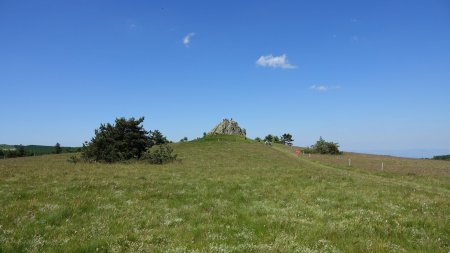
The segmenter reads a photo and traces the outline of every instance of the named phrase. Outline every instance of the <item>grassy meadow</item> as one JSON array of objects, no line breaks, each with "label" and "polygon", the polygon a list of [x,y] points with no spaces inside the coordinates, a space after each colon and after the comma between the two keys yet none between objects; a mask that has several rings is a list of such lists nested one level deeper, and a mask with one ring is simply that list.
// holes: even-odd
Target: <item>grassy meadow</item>
[{"label": "grassy meadow", "polygon": [[353,167],[347,167],[347,154],[340,157],[314,155],[297,157],[292,149],[279,145],[269,146],[233,136],[219,136],[173,145],[179,160],[167,165],[152,165],[142,162],[108,164],[94,163],[70,163],[66,161],[72,154],[50,155],[0,160],[0,252],[446,252],[450,251],[450,162],[392,158],[386,161],[384,171],[368,165],[379,161],[377,156],[360,156],[354,159]]}]

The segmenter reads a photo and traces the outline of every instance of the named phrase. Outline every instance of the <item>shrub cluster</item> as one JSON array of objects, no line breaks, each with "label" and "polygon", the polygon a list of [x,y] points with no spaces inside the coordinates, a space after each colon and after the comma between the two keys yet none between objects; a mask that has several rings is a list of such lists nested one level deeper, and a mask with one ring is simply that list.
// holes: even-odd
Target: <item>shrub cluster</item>
[{"label": "shrub cluster", "polygon": [[172,162],[176,160],[177,156],[176,154],[173,154],[173,148],[166,144],[161,144],[163,145],[160,145],[156,148],[150,149],[149,148],[145,154],[144,152],[143,159],[145,160],[152,164],[164,164],[170,162]]},{"label": "shrub cluster", "polygon": [[169,142],[159,130],[151,131],[146,131],[143,126],[144,116],[138,119],[132,118],[128,119],[122,118],[118,118],[115,120],[115,124],[101,124],[99,129],[95,129],[95,135],[90,142],[85,142],[83,145],[82,157],[87,161],[92,161],[105,162],[109,163],[133,159],[146,159],[148,151],[150,148],[156,145],[164,145]]},{"label": "shrub cluster", "polygon": [[128,160],[132,158],[140,158],[143,152],[145,152],[148,147],[151,147],[151,141],[149,136],[149,132],[145,130],[141,124],[145,119],[142,117],[136,120],[132,118],[128,120],[124,118],[117,118],[114,124],[101,124],[99,129],[95,129],[95,135],[90,142],[85,142],[83,145],[83,152],[82,154],[83,158],[89,161],[93,161],[114,162],[124,160]]},{"label": "shrub cluster", "polygon": [[315,144],[310,147],[303,150],[306,154],[310,153],[329,154],[342,154],[341,150],[340,152],[339,149],[339,145],[338,143],[330,142],[325,141],[321,136],[320,138]]}]

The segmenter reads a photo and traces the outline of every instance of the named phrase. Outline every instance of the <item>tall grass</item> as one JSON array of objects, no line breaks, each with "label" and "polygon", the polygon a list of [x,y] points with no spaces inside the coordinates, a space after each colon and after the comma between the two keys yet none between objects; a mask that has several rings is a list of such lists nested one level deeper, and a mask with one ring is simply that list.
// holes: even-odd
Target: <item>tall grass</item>
[{"label": "tall grass", "polygon": [[[137,162],[112,164],[67,163],[67,154],[0,160],[0,252],[179,252],[448,252],[450,245],[450,219],[448,213],[450,209],[449,178],[445,173],[437,177],[433,176],[433,167],[428,171],[436,184],[430,185],[430,181],[405,179],[405,174],[387,171],[382,173],[362,168],[343,166],[329,162],[296,157],[291,150],[277,145],[270,147],[243,138],[216,136],[173,146],[179,157],[178,162],[160,166]],[[422,174],[407,176],[413,178],[428,177]]]}]

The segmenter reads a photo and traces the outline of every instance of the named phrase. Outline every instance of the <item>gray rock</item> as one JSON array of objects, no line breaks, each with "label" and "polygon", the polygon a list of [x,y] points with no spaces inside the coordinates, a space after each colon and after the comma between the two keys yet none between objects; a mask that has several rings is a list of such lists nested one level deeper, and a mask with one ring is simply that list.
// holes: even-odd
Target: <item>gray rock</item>
[{"label": "gray rock", "polygon": [[211,134],[218,134],[231,135],[235,135],[246,136],[246,130],[242,128],[240,128],[237,122],[232,120],[233,119],[225,119],[215,127],[208,133]]}]

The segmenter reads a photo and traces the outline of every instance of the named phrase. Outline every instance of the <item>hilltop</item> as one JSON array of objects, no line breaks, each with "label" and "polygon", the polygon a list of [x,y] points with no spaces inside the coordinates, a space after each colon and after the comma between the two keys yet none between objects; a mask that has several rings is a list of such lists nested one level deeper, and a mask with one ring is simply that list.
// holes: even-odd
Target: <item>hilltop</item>
[{"label": "hilltop", "polygon": [[431,166],[429,161],[440,165],[449,162],[412,159],[425,169],[420,173],[409,173],[410,166],[390,170],[387,166],[384,171],[336,163],[333,159],[347,159],[346,155],[342,156],[296,156],[293,148],[275,144],[271,147],[240,136],[215,135],[192,141],[172,145],[179,158],[177,162],[164,165],[152,165],[141,162],[107,164],[97,163],[67,163],[68,154],[0,160],[0,252],[61,251],[91,252],[95,251],[194,252],[402,252],[446,252],[450,244],[450,221],[447,216],[450,205],[450,168]]}]

